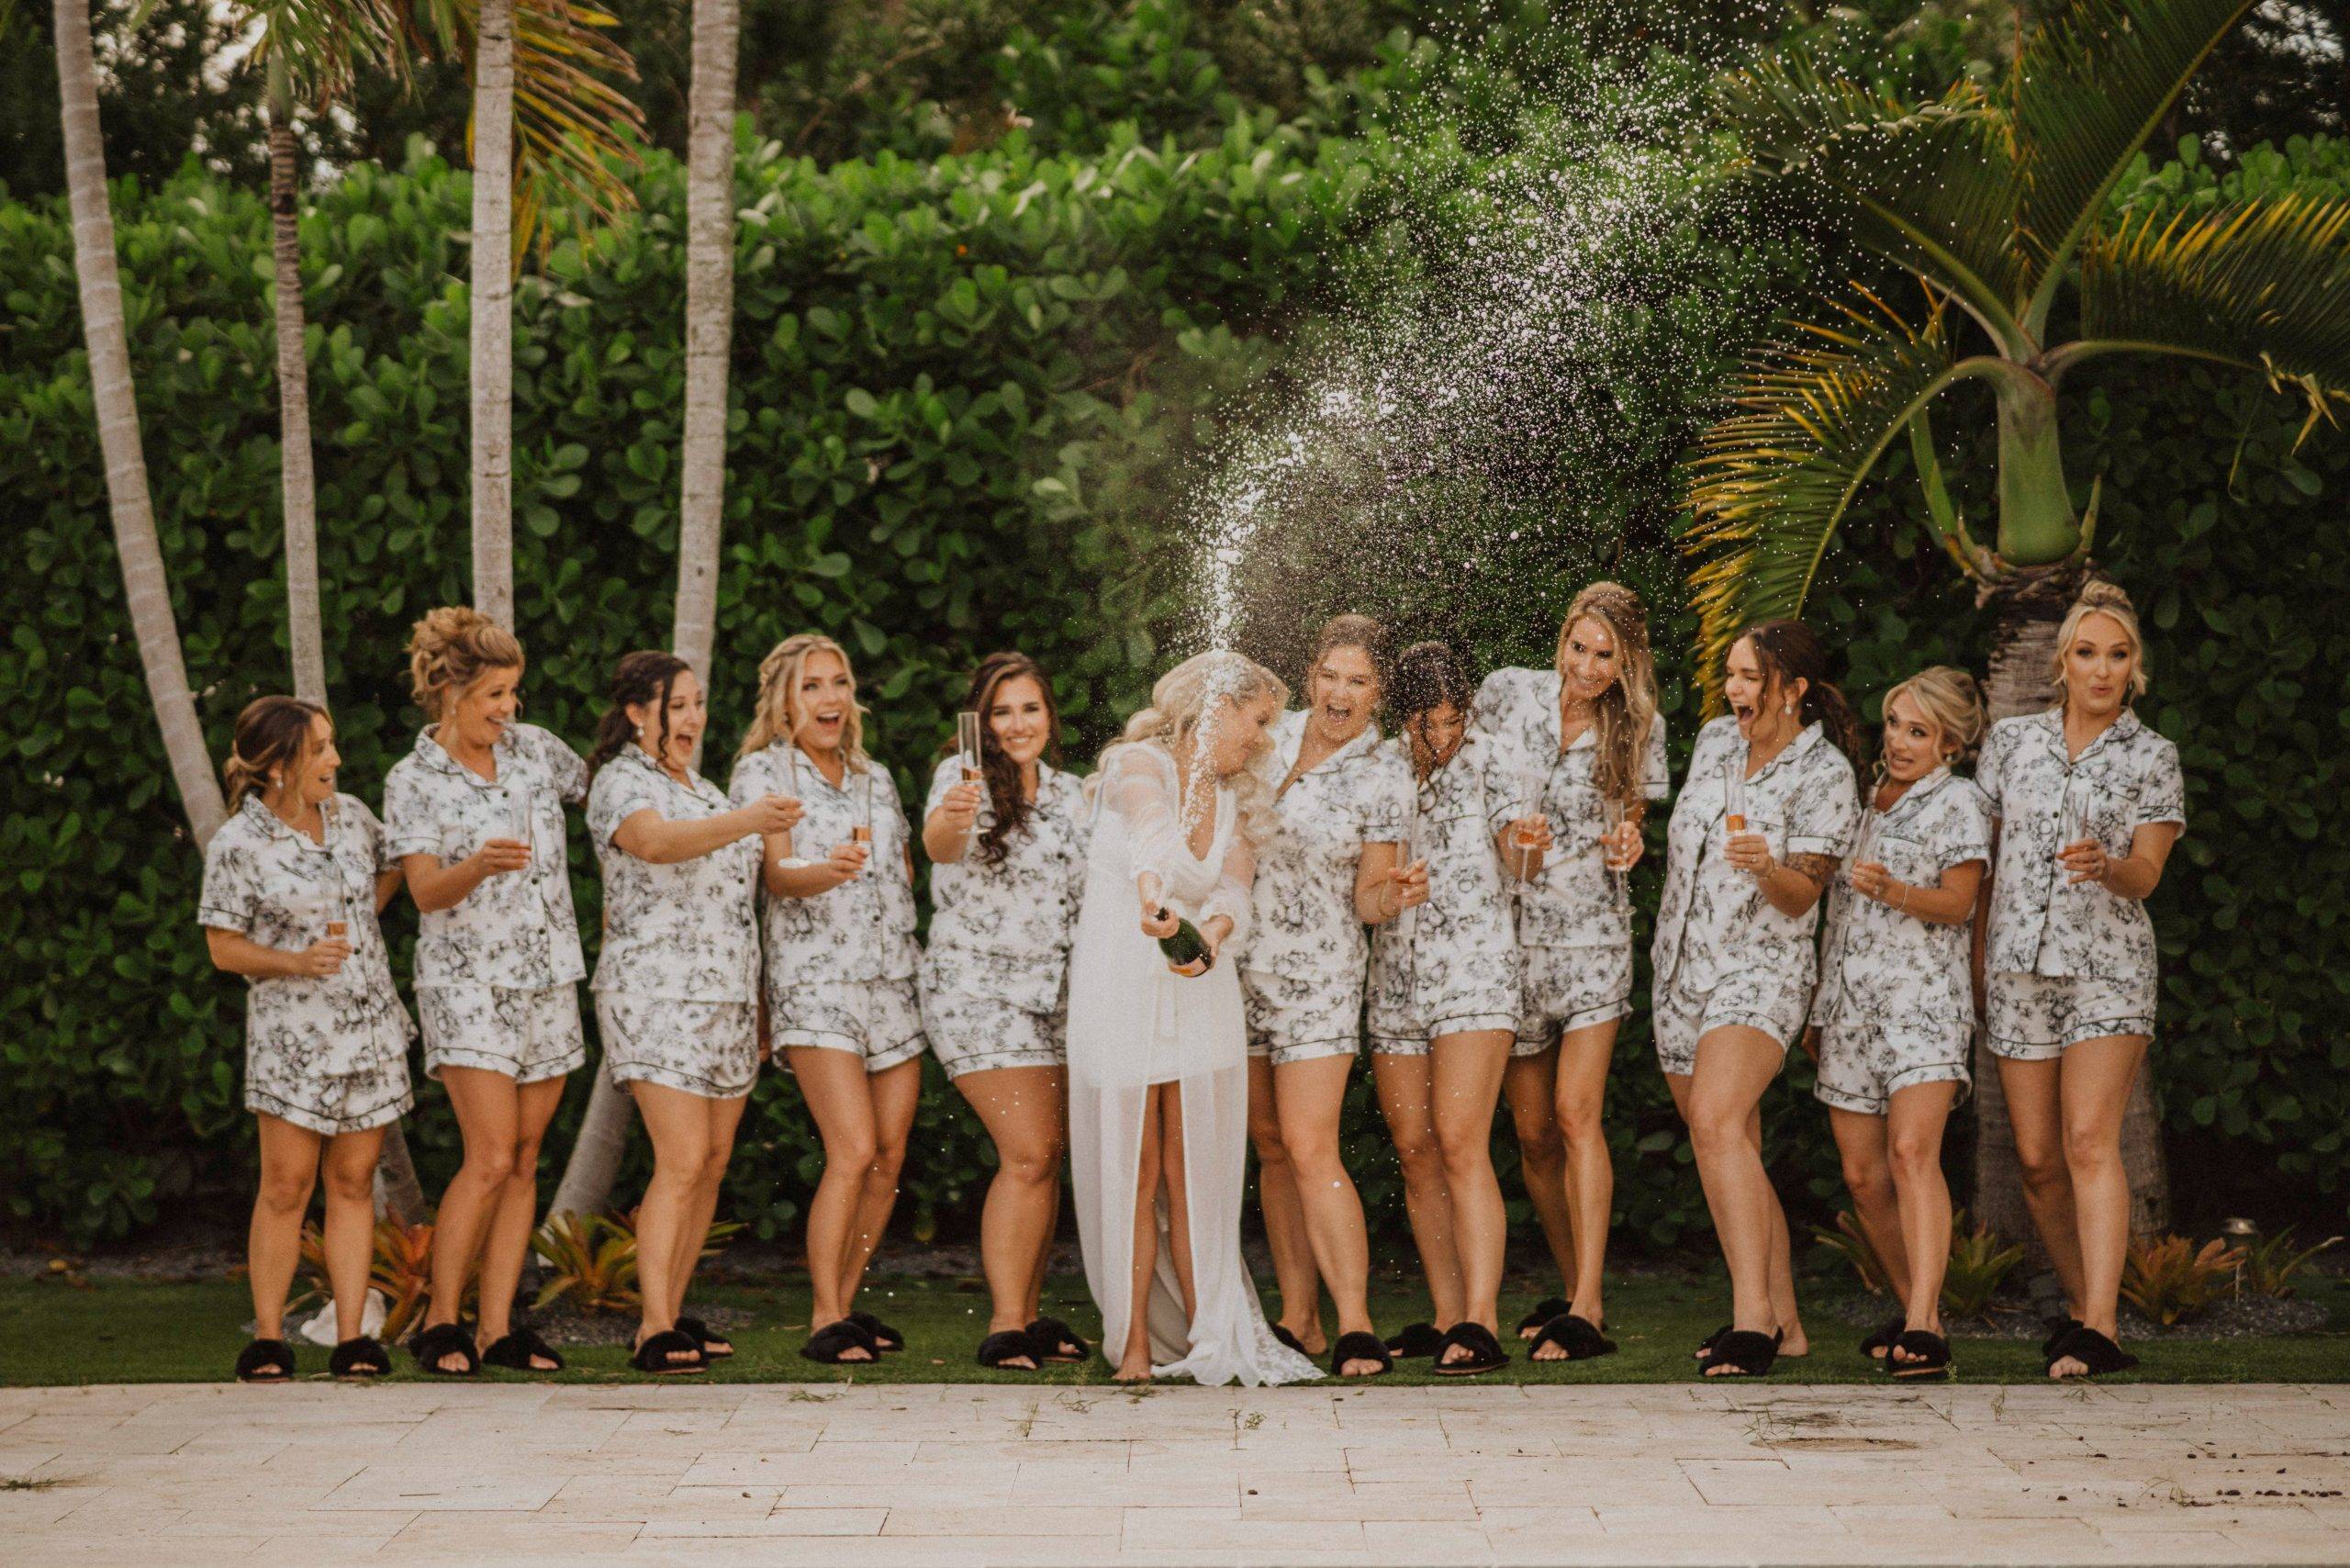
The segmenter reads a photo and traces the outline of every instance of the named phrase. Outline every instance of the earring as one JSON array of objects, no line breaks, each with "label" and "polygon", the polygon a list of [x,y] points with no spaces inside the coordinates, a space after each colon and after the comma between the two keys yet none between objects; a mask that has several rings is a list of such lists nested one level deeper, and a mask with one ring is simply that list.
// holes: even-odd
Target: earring
[{"label": "earring", "polygon": [[1788,704],[1784,707],[1783,711],[1785,716],[1794,717],[1797,711],[1796,704]]}]

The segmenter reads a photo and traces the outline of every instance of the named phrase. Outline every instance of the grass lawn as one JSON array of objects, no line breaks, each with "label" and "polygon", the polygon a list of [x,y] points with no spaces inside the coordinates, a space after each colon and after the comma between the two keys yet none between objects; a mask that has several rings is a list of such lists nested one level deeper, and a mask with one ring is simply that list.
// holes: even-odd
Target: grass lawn
[{"label": "grass lawn", "polygon": [[[0,1281],[0,1385],[223,1381],[241,1343],[251,1304],[240,1280],[155,1282],[99,1278],[82,1288],[53,1279]],[[805,1287],[719,1285],[696,1299],[747,1311],[751,1321],[733,1334],[738,1353],[700,1381],[1107,1383],[1106,1361],[1028,1374],[982,1371],[970,1359],[986,1325],[986,1301],[970,1282],[878,1277],[859,1302],[907,1333],[908,1351],[856,1370],[820,1367],[797,1354],[807,1334]],[[1728,1291],[1716,1274],[1643,1272],[1616,1282],[1609,1306],[1619,1354],[1580,1365],[1536,1365],[1514,1344],[1510,1367],[1479,1381],[1530,1383],[1677,1382],[1692,1378],[1690,1349],[1723,1319]],[[2304,1335],[2136,1343],[2144,1365],[2115,1382],[2350,1382],[2350,1280],[2313,1273],[2305,1288],[2332,1309],[2324,1329]],[[1770,1383],[1885,1383],[1856,1350],[1863,1331],[1825,1310],[1807,1317],[1814,1352],[1802,1360],[1781,1360]],[[1961,1338],[1953,1342],[1961,1379],[1979,1383],[2039,1382],[2042,1373],[2034,1341]],[[629,1371],[621,1349],[572,1348],[561,1382],[658,1381]],[[1100,1327],[1080,1276],[1056,1276],[1046,1304],[1091,1338]],[[1426,1311],[1422,1297],[1398,1287],[1374,1298],[1375,1319],[1390,1332]],[[1386,1383],[1441,1383],[1423,1361],[1399,1362]],[[1505,1294],[1505,1330],[1539,1294],[1529,1282]],[[300,1346],[303,1372],[323,1376],[328,1350]],[[397,1381],[420,1378],[405,1351],[395,1353]],[[1844,1282],[1811,1282],[1810,1302]],[[486,1370],[488,1380],[539,1381]]]}]

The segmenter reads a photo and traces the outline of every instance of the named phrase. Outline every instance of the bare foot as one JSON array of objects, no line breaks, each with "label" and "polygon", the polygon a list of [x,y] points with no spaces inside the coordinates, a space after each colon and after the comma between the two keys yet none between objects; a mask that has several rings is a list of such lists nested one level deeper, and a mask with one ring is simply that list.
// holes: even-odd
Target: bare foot
[{"label": "bare foot", "polygon": [[2087,1376],[2089,1370],[2083,1361],[2070,1356],[2065,1356],[2051,1363],[2047,1374],[2050,1379],[2059,1381],[2073,1378]]},{"label": "bare foot", "polygon": [[1113,1382],[1124,1383],[1148,1383],[1151,1379],[1151,1369],[1148,1361],[1146,1358],[1142,1361],[1123,1361],[1113,1372]]},{"label": "bare foot", "polygon": [[1312,1359],[1318,1359],[1327,1353],[1328,1340],[1317,1321],[1304,1331],[1286,1323],[1278,1325],[1289,1331],[1297,1340],[1302,1353]]},{"label": "bare foot", "polygon": [[1809,1346],[1807,1334],[1799,1322],[1784,1327],[1784,1335],[1778,1349],[1778,1356],[1784,1359],[1807,1357]]}]

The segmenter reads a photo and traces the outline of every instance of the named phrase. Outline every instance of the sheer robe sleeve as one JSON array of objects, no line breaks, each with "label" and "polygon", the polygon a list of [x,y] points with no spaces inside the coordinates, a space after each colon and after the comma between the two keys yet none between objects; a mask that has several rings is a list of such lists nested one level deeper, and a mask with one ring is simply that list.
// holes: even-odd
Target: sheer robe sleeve
[{"label": "sheer robe sleeve", "polygon": [[1134,872],[1156,878],[1163,890],[1171,879],[1171,870],[1185,849],[1177,809],[1176,784],[1171,759],[1146,745],[1136,744],[1116,747],[1104,757],[1101,772],[1103,806],[1119,816],[1128,837]]},{"label": "sheer robe sleeve", "polygon": [[1246,835],[1236,826],[1230,834],[1230,843],[1218,871],[1216,882],[1201,906],[1202,920],[1222,915],[1231,923],[1231,932],[1225,946],[1237,947],[1246,937],[1252,903],[1251,894],[1257,857]]}]

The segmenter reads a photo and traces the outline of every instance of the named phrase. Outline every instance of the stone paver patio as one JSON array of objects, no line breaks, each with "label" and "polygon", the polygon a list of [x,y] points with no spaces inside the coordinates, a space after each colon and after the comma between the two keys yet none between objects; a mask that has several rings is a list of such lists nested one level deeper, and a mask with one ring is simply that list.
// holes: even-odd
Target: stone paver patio
[{"label": "stone paver patio", "polygon": [[940,1386],[138,1386],[0,1391],[0,1560],[13,1568],[237,1562],[768,1564],[2216,1562],[2350,1563],[2350,1387],[1710,1388],[1692,1385],[1248,1391]]}]

